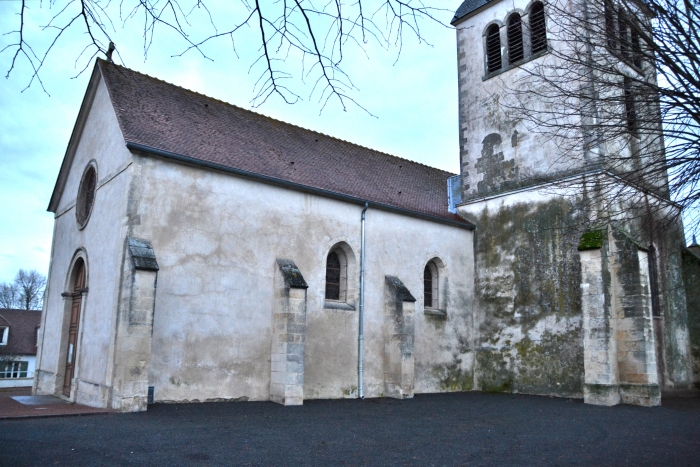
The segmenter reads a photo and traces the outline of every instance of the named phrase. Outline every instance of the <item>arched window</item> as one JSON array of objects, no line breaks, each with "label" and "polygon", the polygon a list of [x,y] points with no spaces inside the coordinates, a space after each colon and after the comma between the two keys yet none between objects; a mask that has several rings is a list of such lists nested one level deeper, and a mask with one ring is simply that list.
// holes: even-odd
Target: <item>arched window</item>
[{"label": "arched window", "polygon": [[331,251],[327,257],[326,268],[326,279],[325,298],[328,300],[340,300],[341,282],[341,263],[337,252]]},{"label": "arched window", "polygon": [[531,35],[532,53],[537,53],[547,49],[547,40],[546,29],[545,14],[543,4],[539,2],[532,4],[529,14],[529,18]]},{"label": "arched window", "polygon": [[340,310],[354,310],[355,305],[357,288],[358,284],[355,280],[357,276],[355,256],[351,247],[346,242],[342,241],[333,245],[326,257],[325,274],[325,279],[324,308]]},{"label": "arched window", "polygon": [[507,35],[508,40],[509,60],[510,64],[520,61],[524,58],[523,38],[522,29],[522,23],[520,15],[516,13],[510,16],[508,20]]},{"label": "arched window", "polygon": [[499,26],[494,24],[487,31],[486,37],[487,71],[490,73],[500,70],[502,66],[500,32]]},{"label": "arched window", "polygon": [[438,269],[432,261],[425,266],[424,273],[424,307],[428,308],[439,309],[439,292],[438,283],[439,285]]}]

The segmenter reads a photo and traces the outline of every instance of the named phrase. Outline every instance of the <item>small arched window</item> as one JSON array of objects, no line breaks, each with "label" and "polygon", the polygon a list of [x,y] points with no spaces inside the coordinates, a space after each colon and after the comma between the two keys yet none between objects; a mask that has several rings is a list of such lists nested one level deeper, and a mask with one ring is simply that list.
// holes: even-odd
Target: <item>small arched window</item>
[{"label": "small arched window", "polygon": [[534,54],[543,51],[547,49],[547,44],[546,25],[544,7],[542,3],[538,2],[533,4],[529,12],[531,36],[532,52]]},{"label": "small arched window", "polygon": [[524,58],[523,38],[522,29],[522,23],[520,15],[516,14],[512,14],[508,20],[507,35],[508,40],[509,60],[510,64],[520,61]]},{"label": "small arched window", "polygon": [[487,71],[490,73],[500,70],[502,66],[500,32],[499,26],[494,24],[487,31],[486,37]]},{"label": "small arched window", "polygon": [[331,251],[327,257],[326,268],[326,279],[325,298],[328,300],[340,300],[341,282],[341,263],[337,252]]},{"label": "small arched window", "polygon": [[425,266],[424,273],[424,307],[428,308],[439,309],[439,301],[438,282],[439,284],[438,270],[435,264],[431,261]]}]

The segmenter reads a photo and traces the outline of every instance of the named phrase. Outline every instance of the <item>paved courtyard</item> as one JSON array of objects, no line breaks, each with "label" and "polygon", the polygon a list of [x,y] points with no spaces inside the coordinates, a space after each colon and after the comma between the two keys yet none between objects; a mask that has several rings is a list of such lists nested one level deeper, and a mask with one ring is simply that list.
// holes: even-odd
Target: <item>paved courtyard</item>
[{"label": "paved courtyard", "polygon": [[370,399],[366,400],[308,401],[301,407],[284,407],[268,402],[255,402],[154,405],[145,413],[0,420],[0,466],[47,465],[71,466],[84,465],[107,466],[136,465],[171,466],[187,465],[302,466],[442,466],[465,465],[505,466],[510,465],[631,465],[700,466],[700,398],[665,400],[665,406],[657,408],[622,406],[608,408],[584,405],[581,401],[532,396],[474,393],[418,395],[413,400]]}]

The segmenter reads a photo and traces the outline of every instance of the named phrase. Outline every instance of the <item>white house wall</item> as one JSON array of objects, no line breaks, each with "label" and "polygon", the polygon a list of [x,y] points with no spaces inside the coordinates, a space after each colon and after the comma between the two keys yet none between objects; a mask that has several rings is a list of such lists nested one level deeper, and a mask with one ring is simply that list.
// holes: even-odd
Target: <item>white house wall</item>
[{"label": "white house wall", "polygon": [[[294,260],[308,284],[304,398],[357,397],[357,346],[359,291],[360,221],[361,206],[282,188],[239,177],[157,159],[136,156],[141,169],[133,191],[142,195],[132,206],[131,218],[141,219],[132,235],[151,241],[159,264],[154,321],[151,378],[156,400],[167,401],[234,399],[268,400],[269,396],[273,284],[277,257]],[[366,216],[365,396],[374,398],[384,393],[383,354],[384,298],[385,274],[398,276],[418,300],[415,330],[415,392],[431,392],[472,388],[471,359],[472,233],[467,230],[370,208]],[[341,241],[350,246],[356,260],[349,272],[350,301],[356,309],[324,309],[325,261],[330,249]],[[422,315],[423,268],[435,256],[445,264],[446,320]]]},{"label": "white house wall", "polygon": [[[70,313],[66,313],[66,300],[60,294],[68,292],[70,268],[78,251],[85,259],[88,291],[82,312],[79,330],[76,376],[79,381],[76,401],[93,405],[103,405],[111,384],[111,366],[113,338],[126,226],[125,219],[131,156],[124,143],[106,87],[100,79],[83,131],[79,137],[79,141],[55,219],[52,255],[46,295],[46,300],[38,367],[37,392],[41,394],[60,393],[63,382],[63,370],[65,366],[65,334]],[[79,185],[85,168],[92,159],[96,160],[98,180],[92,213],[85,228],[80,230],[76,221],[75,206]]]}]

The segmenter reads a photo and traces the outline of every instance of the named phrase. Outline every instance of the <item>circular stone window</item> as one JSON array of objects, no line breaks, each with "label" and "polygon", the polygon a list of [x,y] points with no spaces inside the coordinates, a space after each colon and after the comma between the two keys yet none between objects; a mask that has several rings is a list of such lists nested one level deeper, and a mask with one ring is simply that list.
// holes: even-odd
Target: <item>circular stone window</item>
[{"label": "circular stone window", "polygon": [[79,187],[78,195],[76,205],[76,218],[80,229],[84,228],[88,221],[93,207],[95,196],[97,176],[95,167],[93,164],[89,164],[85,170]]}]

